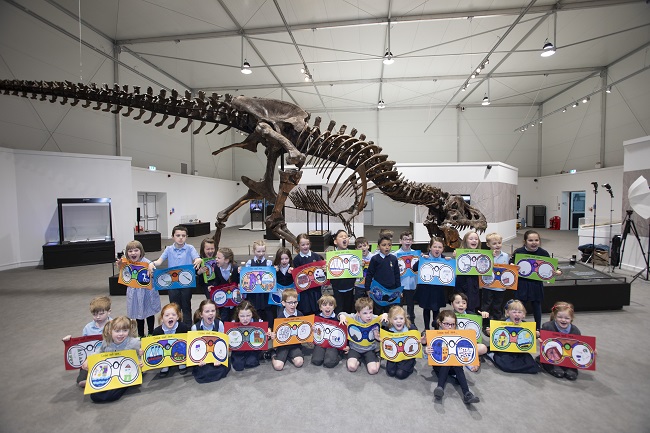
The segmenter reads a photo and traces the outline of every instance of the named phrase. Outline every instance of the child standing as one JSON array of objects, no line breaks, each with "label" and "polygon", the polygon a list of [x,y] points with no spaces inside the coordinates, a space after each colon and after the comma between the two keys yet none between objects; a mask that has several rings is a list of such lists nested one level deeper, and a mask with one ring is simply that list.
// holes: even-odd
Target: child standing
[{"label": "child standing", "polygon": [[[377,353],[380,336],[378,329],[374,329],[373,341],[369,346],[363,346],[353,341],[349,341],[349,347],[347,363],[347,367],[348,371],[353,372],[357,371],[362,361],[366,363],[366,367],[369,374],[373,375],[378,373],[380,368],[380,361]],[[377,317],[373,312],[373,301],[368,297],[358,299],[355,303],[356,314],[347,313],[343,312],[338,315],[340,324],[347,324],[347,318],[350,317],[361,323],[368,323]],[[380,317],[384,323],[387,319],[388,315],[385,313]]]},{"label": "child standing", "polygon": [[[216,255],[216,263],[215,278],[212,282],[212,285],[217,286],[232,283],[239,283],[240,278],[238,268],[234,263],[234,255],[231,249],[226,247],[220,247]],[[222,321],[228,321],[234,307],[222,307],[220,310],[220,316]]]},{"label": "child standing", "polygon": [[[259,358],[259,351],[251,350],[242,350],[238,351],[232,351],[230,361],[234,370],[237,371],[242,371],[247,368],[254,368],[260,365]],[[255,321],[262,322],[253,306],[249,301],[245,300],[235,308],[233,322],[239,323],[244,326],[248,326],[251,322]]]},{"label": "child standing", "polygon": [[[351,311],[354,305],[354,284],[357,278],[342,278],[340,279],[330,279],[331,284],[336,302],[336,312],[337,314],[343,311]],[[338,230],[334,239],[334,246],[327,249],[326,251],[332,251],[347,250],[348,248],[349,238],[347,232],[344,230]]]},{"label": "child standing", "polygon": [[[202,263],[200,268],[196,270],[196,280],[197,288],[201,288],[207,299],[210,299],[210,292],[208,287],[214,284],[214,278],[208,282],[205,282],[204,274],[209,276],[216,271],[216,262],[214,267],[210,268]],[[215,257],[216,248],[214,240],[210,238],[202,240],[200,247],[200,257],[209,259]]]},{"label": "child standing", "polygon": [[[443,286],[424,284],[418,284],[416,290],[416,296],[419,305],[423,310],[423,317],[425,330],[429,330],[430,326],[435,328],[435,324],[439,310],[446,306],[445,291],[445,287]],[[438,237],[432,237],[429,244],[429,255],[424,257],[440,258],[444,250],[443,240]],[[417,273],[419,267],[419,261],[414,268]]]},{"label": "child standing", "polygon": [[290,286],[294,284],[293,277],[291,273],[293,269],[291,265],[291,252],[288,248],[280,247],[277,251],[275,256],[274,263],[277,273],[277,283],[283,286]]},{"label": "child standing", "polygon": [[[305,233],[297,235],[297,240],[299,244],[299,254],[294,257],[293,263],[293,267],[296,268],[313,262],[322,261],[323,259],[320,255],[310,250],[310,243],[309,236]],[[317,303],[322,294],[322,287],[314,287],[301,292],[298,308],[306,315],[315,314],[319,311]]]},{"label": "child standing", "polygon": [[[203,263],[193,245],[186,244],[187,234],[187,228],[181,225],[177,225],[172,229],[173,245],[167,246],[160,258],[150,263],[149,268],[150,273],[159,266],[166,260],[168,267],[172,267],[193,264],[195,269],[199,269]],[[192,288],[182,288],[168,291],[170,303],[175,303],[180,306],[186,324],[191,325],[192,313],[191,304]]]},{"label": "child standing", "polygon": [[[543,330],[568,334],[581,335],[580,329],[573,324],[574,316],[574,308],[571,303],[563,302],[556,302],[552,308],[549,321],[543,324],[541,328]],[[547,364],[541,364],[542,368],[547,372],[555,377],[560,378],[564,377],[572,381],[577,379],[578,375],[578,369],[558,366]]]},{"label": "child standing", "polygon": [[[193,317],[195,322],[190,329],[193,331],[198,331],[203,330],[207,331],[224,332],[224,327],[223,322],[217,318],[217,308],[215,302],[207,298],[201,302]],[[230,370],[230,366],[226,367],[218,361],[211,363],[206,363],[204,359],[199,365],[194,367],[192,372],[195,379],[198,383],[207,383],[214,382],[226,377]]]},{"label": "child standing", "polygon": [[362,251],[362,260],[364,269],[363,272],[364,277],[358,279],[355,285],[354,294],[354,301],[362,297],[366,297],[367,295],[364,283],[358,283],[363,281],[367,272],[368,267],[373,254],[370,250],[370,245],[365,237],[359,237],[355,239],[355,248]]},{"label": "child standing", "polygon": [[[544,287],[543,282],[519,276],[518,281],[518,288],[515,292],[515,297],[524,304],[529,300],[533,310],[533,314],[538,332],[541,326],[542,310],[542,304],[544,296]],[[550,255],[547,251],[540,247],[541,243],[539,234],[533,230],[529,230],[524,233],[524,242],[523,246],[515,250],[511,259],[513,262],[517,254],[531,254],[539,256],[550,257]],[[559,270],[555,272],[561,273]]]},{"label": "child standing", "polygon": [[[136,332],[137,323],[125,316],[120,316],[115,319],[110,321],[104,328],[102,333],[103,337],[103,341],[99,349],[98,353],[110,352],[126,350],[136,350],[142,368],[142,357],[143,353],[140,347],[140,341],[137,337]],[[128,388],[120,388],[112,390],[104,391],[91,394],[90,397],[93,402],[100,403],[109,402],[117,400],[125,393]],[[87,371],[88,367],[87,359],[81,367]]]},{"label": "child standing", "polygon": [[[337,349],[332,347],[324,348],[318,345],[315,345],[313,351],[311,361],[312,365],[320,366],[322,365],[327,368],[332,368],[338,366],[340,359],[340,351]],[[335,312],[336,304],[336,299],[330,295],[324,295],[318,300],[318,304],[321,311],[319,316],[324,319],[335,324],[338,323],[337,316]],[[343,351],[347,353],[348,347]]]},{"label": "child standing", "polygon": [[[268,293],[252,293],[246,295],[246,299],[251,303],[261,317],[269,323],[272,323],[275,316],[273,313],[273,308],[268,305]],[[252,249],[254,253],[254,257],[246,262],[245,267],[260,267],[273,266],[273,262],[266,258],[266,245],[263,240],[253,241]]]},{"label": "child standing", "polygon": [[[499,288],[487,288],[483,287],[482,296],[482,303],[481,310],[489,314],[489,318],[493,320],[502,320],[502,307],[505,291],[505,289]],[[508,264],[510,260],[509,255],[501,250],[502,244],[502,237],[497,233],[491,233],[486,236],[486,242],[489,248],[492,250],[494,259],[493,264]]]},{"label": "child standing", "polygon": [[[516,373],[535,374],[539,372],[540,368],[533,358],[530,353],[492,352],[487,355],[498,368],[505,372]],[[518,300],[511,300],[506,303],[505,316],[505,320],[513,323],[517,325],[521,324],[524,320],[526,313],[524,305]]]},{"label": "child standing", "polygon": [[[186,334],[190,329],[186,324],[182,322],[182,312],[179,306],[174,303],[169,303],[162,308],[159,320],[160,325],[153,330],[152,335],[157,336],[157,335],[174,334]],[[179,364],[179,372],[182,376],[187,373],[187,367],[183,364]],[[167,376],[170,367],[165,367],[160,370],[159,376],[163,377]]]},{"label": "child standing", "polygon": [[[288,359],[292,362],[294,366],[298,368],[302,367],[304,361],[301,343],[291,345],[280,346],[276,349],[272,359],[273,368],[277,371],[283,370],[285,364]],[[297,309],[298,301],[298,295],[295,289],[285,289],[282,294],[282,300],[283,310],[278,316],[282,318],[296,317],[304,315]],[[271,331],[270,337],[275,340],[275,333]]]},{"label": "child standing", "polygon": [[[390,253],[392,242],[391,238],[386,235],[381,235],[378,240],[378,246],[379,252],[372,257],[368,269],[365,281],[365,287],[366,291],[370,290],[373,279],[375,280],[387,289],[392,290],[397,289],[400,285],[400,276],[399,267],[396,256]],[[380,309],[382,313],[386,313],[389,307],[384,307]]]},{"label": "child standing", "polygon": [[[111,320],[110,316],[111,310],[111,298],[103,296],[92,299],[90,303],[90,312],[94,319],[83,327],[82,336],[97,335],[102,335],[105,325]],[[85,387],[88,373],[86,369],[80,368],[76,381],[79,387]],[[62,341],[66,342],[70,340],[72,336],[68,335],[62,338]]]},{"label": "child standing", "polygon": [[[417,280],[417,276],[409,275],[401,276],[401,284],[403,287],[403,294],[402,305],[406,305],[409,318],[413,324],[415,321],[415,313],[414,306]],[[411,247],[413,242],[413,232],[409,230],[400,233],[400,248],[396,252],[396,256],[398,256],[402,253],[410,253],[419,255],[420,251],[413,250]]]},{"label": "child standing", "polygon": [[[479,292],[479,285],[477,275],[457,275],[456,280],[455,292],[467,294],[468,302],[468,309],[474,312],[477,311],[480,305]],[[464,236],[460,249],[476,249],[480,248],[480,239],[478,235],[475,231],[468,231]],[[454,256],[457,254],[454,251]]]},{"label": "child standing", "polygon": [[[462,366],[442,366],[434,368],[438,376],[438,382],[434,392],[435,399],[439,401],[443,399],[445,385],[450,374],[456,378],[461,388],[464,404],[478,403],[481,400],[470,391],[468,385]],[[450,310],[442,310],[438,316],[437,322],[439,330],[455,330],[457,325],[457,321],[455,313]],[[425,351],[430,355],[433,350],[430,344]]]},{"label": "child standing", "polygon": [[[394,305],[390,309],[388,315],[388,331],[394,333],[400,333],[409,330],[417,330],[414,324],[411,323],[404,310],[401,306]],[[413,373],[416,362],[416,359],[409,359],[397,362],[387,361],[386,366],[386,372],[388,376],[403,380],[407,378]],[[426,343],[426,337],[422,336],[422,344]]]},{"label": "child standing", "polygon": [[[155,314],[161,310],[161,303],[158,291],[153,289],[127,287],[126,296],[127,316],[132,319],[136,319],[137,324],[138,336],[141,338],[145,336],[144,329],[144,323],[146,318],[148,334],[151,334],[154,328]],[[126,253],[125,257],[118,261],[118,265],[122,268],[129,263],[141,262],[150,263],[150,261],[144,257],[145,252],[141,242],[134,240],[127,244],[125,249]]]}]

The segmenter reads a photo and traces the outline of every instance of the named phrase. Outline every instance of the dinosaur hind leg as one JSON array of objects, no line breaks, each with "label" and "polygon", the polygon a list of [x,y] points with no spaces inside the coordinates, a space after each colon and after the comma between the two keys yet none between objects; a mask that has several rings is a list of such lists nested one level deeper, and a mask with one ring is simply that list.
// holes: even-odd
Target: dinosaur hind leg
[{"label": "dinosaur hind leg", "polygon": [[262,198],[257,193],[249,189],[247,193],[241,197],[234,203],[225,209],[219,212],[217,216],[216,227],[215,233],[213,237],[215,243],[215,247],[218,248],[219,246],[222,230],[224,227],[225,229],[226,222],[232,214],[242,206],[251,200]]},{"label": "dinosaur hind leg", "polygon": [[298,243],[296,238],[293,234],[287,227],[285,219],[282,212],[290,192],[296,187],[300,180],[302,175],[302,171],[296,170],[288,170],[286,171],[279,171],[280,177],[280,183],[273,211],[266,219],[267,226],[277,235],[291,243],[294,247],[298,248]]}]

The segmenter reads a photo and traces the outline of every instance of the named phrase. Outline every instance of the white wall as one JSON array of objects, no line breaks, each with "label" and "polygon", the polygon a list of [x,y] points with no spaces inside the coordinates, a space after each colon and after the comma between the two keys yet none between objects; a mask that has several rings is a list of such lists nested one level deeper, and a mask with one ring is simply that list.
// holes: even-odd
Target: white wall
[{"label": "white wall", "polygon": [[0,245],[4,245],[0,250],[0,270],[4,270],[11,266],[20,262],[21,244],[19,231],[18,206],[18,199],[16,187],[15,164],[14,151],[10,149],[0,148],[0,183],[2,186],[0,189],[0,203],[2,203],[4,208],[1,214],[2,223],[0,223]]}]

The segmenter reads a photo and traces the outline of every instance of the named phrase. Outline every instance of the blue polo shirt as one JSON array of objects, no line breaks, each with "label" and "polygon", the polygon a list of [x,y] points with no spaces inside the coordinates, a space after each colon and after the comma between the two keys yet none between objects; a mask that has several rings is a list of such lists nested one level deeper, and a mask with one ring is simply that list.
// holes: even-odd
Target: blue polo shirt
[{"label": "blue polo shirt", "polygon": [[200,257],[198,253],[193,245],[186,244],[180,248],[176,248],[174,243],[171,245],[166,247],[160,258],[163,261],[167,260],[168,267],[172,267],[192,264],[195,259]]}]

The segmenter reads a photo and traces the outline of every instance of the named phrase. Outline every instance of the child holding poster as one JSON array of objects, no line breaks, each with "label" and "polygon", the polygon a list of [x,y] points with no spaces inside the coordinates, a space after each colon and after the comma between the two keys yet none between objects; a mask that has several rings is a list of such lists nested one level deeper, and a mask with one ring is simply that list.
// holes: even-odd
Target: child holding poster
[{"label": "child holding poster", "polygon": [[[293,267],[296,268],[314,262],[322,261],[323,259],[320,255],[310,250],[311,245],[308,234],[302,233],[297,236],[297,241],[299,245],[299,254],[294,257],[293,262]],[[318,300],[322,294],[322,287],[314,287],[301,292],[300,300],[297,308],[306,315],[315,314],[319,311],[318,304]]]},{"label": "child holding poster", "polygon": [[[194,323],[191,328],[191,331],[214,331],[224,333],[224,328],[223,322],[217,318],[217,308],[215,302],[207,298],[201,302],[193,317]],[[226,367],[218,361],[211,363],[207,363],[203,360],[199,365],[194,367],[192,372],[195,379],[198,383],[207,383],[214,382],[226,377],[230,370],[230,366]]]},{"label": "child holding poster", "polygon": [[[239,283],[240,277],[237,266],[234,263],[234,255],[231,249],[226,247],[220,247],[217,252],[216,257],[215,279],[212,281],[212,285],[217,286],[232,283]],[[221,321],[228,321],[232,312],[233,307],[222,307],[220,310],[220,315]]]},{"label": "child holding poster", "polygon": [[[311,361],[312,365],[320,366],[322,365],[327,368],[332,368],[338,366],[340,359],[340,351],[333,347],[324,348],[319,345],[314,345]],[[337,316],[335,312],[337,303],[335,298],[330,295],[324,295],[318,300],[318,304],[321,311],[319,316],[333,323],[338,323]],[[343,351],[345,354],[350,349],[347,347]]]},{"label": "child holding poster", "polygon": [[[388,322],[387,331],[394,333],[399,333],[411,330],[417,330],[416,326],[412,323],[410,321],[404,309],[401,306],[395,305],[390,308],[388,315]],[[397,362],[387,361],[386,366],[386,372],[388,376],[402,380],[407,378],[413,373],[416,362],[414,358]],[[422,336],[422,343],[426,345],[426,337]]]},{"label": "child holding poster", "polygon": [[[434,395],[437,401],[443,400],[444,390],[449,375],[455,376],[461,388],[463,395],[463,402],[466,404],[477,403],[481,400],[469,390],[468,384],[462,366],[443,366],[434,368],[438,376],[438,381],[437,386],[434,391]],[[442,310],[438,316],[437,322],[439,330],[452,330],[456,329],[457,321],[455,313],[450,310]],[[430,344],[426,349],[426,353],[430,355],[434,352]]]},{"label": "child holding poster", "polygon": [[[273,368],[277,371],[281,371],[289,358],[294,366],[298,368],[302,367],[304,360],[301,344],[292,344],[290,345],[281,346],[276,349],[272,359]],[[298,301],[298,295],[296,290],[292,289],[287,289],[282,292],[282,304],[284,308],[278,316],[285,318],[302,316],[303,314],[297,309]],[[269,336],[273,339],[276,337],[274,332],[270,332]]]},{"label": "child holding poster", "polygon": [[[357,278],[332,278],[330,281],[332,288],[334,297],[336,301],[336,314],[337,314],[343,311],[351,311],[354,307],[354,285]],[[347,232],[344,230],[338,230],[333,240],[334,246],[326,248],[326,252],[333,251],[346,250],[348,249],[349,239]]]},{"label": "child holding poster", "polygon": [[[467,296],[463,293],[455,293],[451,295],[451,304],[455,314],[475,314],[467,310]],[[489,351],[486,345],[482,343],[477,343],[477,351],[480,356],[484,355]],[[480,366],[467,366],[468,369],[473,372],[477,372],[480,368]],[[487,319],[489,315],[485,312],[480,313],[483,319]]]},{"label": "child holding poster", "polygon": [[[160,326],[157,327],[153,330],[152,335],[156,336],[158,335],[173,334],[186,334],[190,329],[186,324],[182,322],[182,313],[180,307],[174,303],[169,303],[163,307],[159,319]],[[159,376],[164,377],[168,375],[169,367],[165,367],[160,370]],[[179,367],[179,372],[182,376],[187,373],[187,366],[182,364]]]},{"label": "child holding poster", "polygon": [[[90,303],[90,312],[94,319],[83,327],[82,336],[95,335],[102,335],[105,326],[111,319],[110,315],[111,311],[111,299],[105,296],[93,298]],[[88,370],[81,367],[76,381],[79,386],[83,388],[85,387],[88,373]],[[62,338],[62,341],[67,342],[72,338],[71,334]]]},{"label": "child holding poster", "polygon": [[[446,306],[445,290],[444,286],[425,284],[419,284],[416,288],[416,297],[418,304],[423,310],[423,317],[425,330],[429,330],[430,326],[435,328],[435,323],[437,319],[438,311],[442,308]],[[427,257],[440,258],[444,250],[444,244],[442,238],[436,237],[432,237],[429,244],[429,249]],[[415,266],[415,271],[419,271],[419,261]]]},{"label": "child holding poster", "polygon": [[[136,319],[137,324],[138,336],[141,338],[145,336],[144,329],[144,323],[146,318],[148,334],[151,334],[154,328],[155,314],[161,310],[161,303],[158,291],[151,288],[141,288],[127,287],[126,292],[126,298],[127,316],[132,319]],[[137,262],[150,263],[149,259],[145,258],[145,252],[141,242],[135,240],[128,242],[125,248],[126,255],[116,263],[121,268],[128,264]]]},{"label": "child holding poster", "polygon": [[[538,373],[540,369],[539,365],[535,361],[530,353],[498,352],[490,352],[487,356],[491,359],[498,368],[505,372],[515,373],[534,374]],[[518,325],[522,323],[526,314],[526,310],[522,302],[518,300],[510,300],[506,303],[505,314],[505,320]]]},{"label": "child holding poster", "polygon": [[[215,272],[215,266],[209,269],[207,264],[203,263],[200,268],[195,271],[197,276],[196,281],[197,288],[201,288],[208,300],[210,296],[209,286],[214,284],[214,278],[206,282],[204,277],[207,273],[208,276]],[[206,238],[201,241],[199,252],[202,259],[215,259],[215,255],[216,249],[214,240],[210,238]]]},{"label": "child holding poster", "polygon": [[[414,308],[417,280],[417,275],[409,275],[408,273],[401,277],[401,281],[400,283],[404,288],[402,294],[402,304],[407,306],[408,317],[411,322],[415,322],[415,312]],[[409,254],[420,255],[420,251],[413,250],[411,247],[413,243],[413,232],[409,230],[401,232],[400,237],[400,248],[394,253],[398,257],[402,254],[411,255]]]},{"label": "child holding poster", "polygon": [[[551,311],[550,320],[542,325],[541,329],[543,330],[568,334],[581,335],[580,329],[573,324],[574,316],[574,309],[573,304],[559,301],[555,303]],[[563,377],[572,381],[577,379],[578,375],[578,369],[564,367],[541,363],[541,365],[544,370],[555,377],[559,378]]]},{"label": "child holding poster", "polygon": [[[542,304],[544,296],[544,282],[520,276],[518,280],[518,288],[515,292],[515,298],[519,300],[524,304],[529,300],[533,310],[533,314],[536,324],[537,332],[540,329],[542,316]],[[511,260],[512,263],[517,254],[531,254],[539,256],[550,257],[550,255],[547,251],[540,247],[541,243],[540,236],[535,230],[529,230],[524,233],[524,245],[514,251]],[[559,270],[555,273],[561,273]]]},{"label": "child holding poster", "polygon": [[[373,375],[378,373],[380,368],[380,361],[377,354],[378,346],[378,342],[380,337],[378,329],[375,328],[372,345],[363,346],[354,341],[350,340],[347,363],[347,367],[348,371],[353,372],[357,371],[361,362],[364,361],[369,374]],[[358,299],[355,303],[356,314],[342,312],[338,315],[340,324],[347,324],[347,316],[361,323],[367,323],[379,316],[373,314],[373,301],[367,297]],[[381,315],[381,321],[386,323],[388,315],[385,313]]]},{"label": "child holding poster", "polygon": [[354,295],[354,301],[362,297],[366,297],[367,295],[365,288],[365,276],[367,272],[368,267],[373,254],[370,250],[370,245],[365,237],[357,237],[355,240],[355,249],[362,251],[362,260],[364,268],[363,273],[363,278],[359,278],[355,284]]},{"label": "child holding poster", "polygon": [[[140,347],[140,341],[137,337],[136,329],[137,325],[136,321],[124,316],[120,316],[110,321],[104,328],[102,333],[103,337],[103,341],[98,353],[111,352],[127,350],[136,350],[138,357],[141,360],[143,353]],[[127,388],[118,388],[111,390],[98,392],[90,395],[92,401],[98,403],[109,402],[117,400],[126,392]],[[88,361],[86,360],[82,366],[84,370],[88,370]],[[142,368],[142,363],[140,360],[140,365]]]},{"label": "child holding poster", "polygon": [[[455,293],[464,293],[467,297],[468,309],[473,312],[477,311],[480,305],[479,283],[476,275],[457,275],[456,280]],[[476,231],[470,230],[464,235],[460,249],[479,249],[481,245],[480,238]],[[454,256],[457,254],[454,250]]]},{"label": "child holding poster", "polygon": [[[378,243],[378,252],[371,259],[367,272],[365,280],[365,287],[366,291],[370,290],[373,279],[375,280],[387,289],[392,290],[400,287],[400,276],[399,265],[396,256],[390,253],[392,245],[392,238],[385,234],[379,236]],[[382,313],[386,314],[389,308],[387,306],[380,309]]]},{"label": "child holding poster", "polygon": [[[232,368],[236,371],[242,371],[248,368],[254,368],[260,365],[259,358],[259,351],[251,350],[240,350],[238,351],[232,351],[230,356],[231,358]],[[248,325],[253,321],[262,322],[253,306],[249,301],[245,300],[235,308],[233,322],[239,323],[244,326]]]},{"label": "child holding poster", "polygon": [[[502,320],[502,310],[501,306],[503,303],[505,289],[501,288],[488,288],[482,287],[482,303],[481,308],[483,312],[487,312],[491,320]],[[486,235],[486,243],[493,253],[493,264],[508,264],[510,260],[510,256],[501,250],[502,244],[502,236],[495,232]]]},{"label": "child holding poster", "polygon": [[[260,317],[269,323],[272,323],[275,317],[274,312],[275,308],[268,305],[268,293],[251,293],[246,295],[246,299],[253,305]],[[266,243],[262,240],[253,241],[252,248],[254,253],[254,257],[246,262],[245,267],[266,267],[273,266],[273,262],[266,258]]]}]

